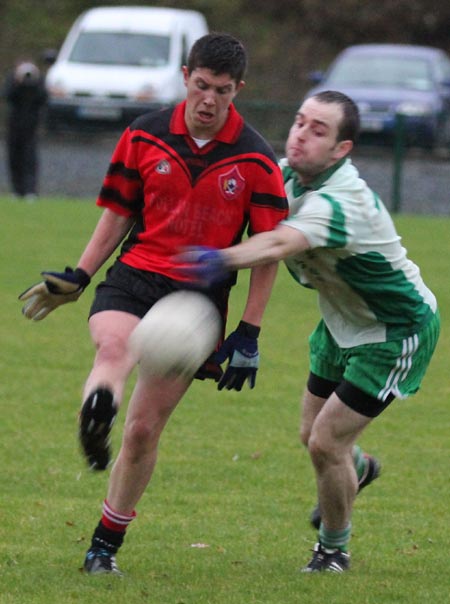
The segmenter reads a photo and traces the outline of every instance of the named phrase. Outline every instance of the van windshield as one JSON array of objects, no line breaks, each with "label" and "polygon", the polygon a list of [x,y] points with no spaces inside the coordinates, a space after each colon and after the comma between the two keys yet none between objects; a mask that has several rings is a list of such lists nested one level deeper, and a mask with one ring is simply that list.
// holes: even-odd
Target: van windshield
[{"label": "van windshield", "polygon": [[122,32],[94,32],[82,32],[78,38],[71,52],[68,60],[72,62],[85,63],[144,66],[158,67],[166,65],[169,60],[169,54],[170,40],[169,36]]}]

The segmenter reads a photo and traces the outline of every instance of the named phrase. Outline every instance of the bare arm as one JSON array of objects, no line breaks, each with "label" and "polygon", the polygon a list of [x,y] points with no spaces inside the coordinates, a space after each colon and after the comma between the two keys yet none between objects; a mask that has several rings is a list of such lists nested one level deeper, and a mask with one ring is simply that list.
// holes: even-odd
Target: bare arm
[{"label": "bare arm", "polygon": [[92,236],[78,262],[77,266],[85,271],[92,277],[114,251],[130,229],[133,223],[133,219],[121,216],[108,209],[105,209],[97,224]]},{"label": "bare arm", "polygon": [[261,265],[268,265],[310,248],[310,246],[306,238],[301,232],[294,228],[283,225],[279,225],[274,230],[257,234],[237,245],[221,250],[223,256],[227,267],[233,270],[238,270],[244,268],[257,267]]},{"label": "bare arm", "polygon": [[277,261],[263,266],[255,267],[251,272],[248,296],[246,306],[242,316],[242,320],[256,326],[260,326],[265,309],[269,300],[277,272],[278,266]]}]

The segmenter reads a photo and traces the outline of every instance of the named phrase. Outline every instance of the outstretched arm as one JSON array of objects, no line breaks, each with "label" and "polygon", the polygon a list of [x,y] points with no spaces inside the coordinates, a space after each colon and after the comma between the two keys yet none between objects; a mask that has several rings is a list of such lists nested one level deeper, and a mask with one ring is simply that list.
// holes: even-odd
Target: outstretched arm
[{"label": "outstretched arm", "polygon": [[279,225],[273,230],[257,234],[237,245],[225,249],[219,250],[227,269],[236,270],[270,264],[286,258],[309,248],[310,246],[305,236],[295,228],[283,225]]},{"label": "outstretched arm", "polygon": [[213,284],[224,280],[231,271],[268,265],[297,254],[310,248],[310,244],[302,232],[293,227],[281,225],[272,230],[254,235],[243,242],[227,248],[221,249],[198,246],[191,247],[178,255],[177,259],[180,273],[199,285],[205,287],[209,287]]}]

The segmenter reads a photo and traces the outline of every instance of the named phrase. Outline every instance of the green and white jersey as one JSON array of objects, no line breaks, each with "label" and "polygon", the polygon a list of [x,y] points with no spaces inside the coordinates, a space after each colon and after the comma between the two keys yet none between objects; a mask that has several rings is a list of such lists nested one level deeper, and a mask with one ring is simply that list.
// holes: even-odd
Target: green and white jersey
[{"label": "green and white jersey", "polygon": [[350,159],[345,158],[321,174],[310,186],[304,187],[285,159],[280,161],[290,210],[289,217],[280,223],[302,231],[312,248],[285,260],[288,270],[300,284],[318,290],[320,308],[324,321],[339,346],[345,348],[371,343],[390,341],[412,335],[431,318],[437,309],[436,298],[423,282],[419,269],[407,256],[389,213],[380,199],[359,176]]}]

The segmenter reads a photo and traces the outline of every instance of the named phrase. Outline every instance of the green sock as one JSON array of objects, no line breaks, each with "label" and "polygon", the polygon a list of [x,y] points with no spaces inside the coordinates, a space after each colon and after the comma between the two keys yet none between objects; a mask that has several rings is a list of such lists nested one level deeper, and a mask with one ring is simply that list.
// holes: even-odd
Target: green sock
[{"label": "green sock", "polygon": [[351,522],[345,529],[339,530],[329,530],[324,527],[323,523],[321,523],[319,531],[319,540],[322,546],[327,549],[338,549],[345,552],[347,551],[351,535]]},{"label": "green sock", "polygon": [[[327,530],[321,522],[319,533],[319,540],[323,547],[330,549],[339,549],[342,551],[346,552],[348,548],[348,544],[350,540],[351,532],[351,522],[345,529],[339,530]],[[363,475],[366,469],[366,463],[367,463],[362,450],[358,445],[354,445],[352,453],[353,453],[353,460],[357,475],[359,481]]]},{"label": "green sock", "polygon": [[357,475],[358,481],[362,478],[366,469],[367,462],[362,450],[358,445],[354,445],[353,450],[353,460]]}]

